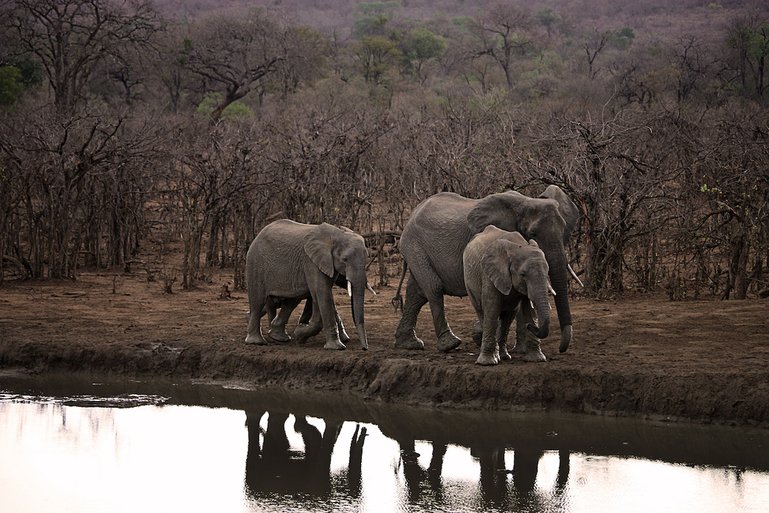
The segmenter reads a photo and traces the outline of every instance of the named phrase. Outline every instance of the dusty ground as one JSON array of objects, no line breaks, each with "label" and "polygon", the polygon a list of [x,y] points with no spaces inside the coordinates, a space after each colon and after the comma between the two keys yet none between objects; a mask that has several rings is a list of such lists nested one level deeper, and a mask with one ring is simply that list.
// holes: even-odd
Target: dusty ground
[{"label": "dusty ground", "polygon": [[[447,305],[449,320],[457,334],[466,341],[458,351],[446,355],[436,351],[427,308],[421,316],[419,334],[426,341],[427,350],[415,352],[394,349],[392,337],[398,317],[390,305],[394,288],[382,288],[379,295],[367,297],[366,321],[370,350],[361,352],[354,337],[346,352],[323,351],[320,336],[301,346],[290,344],[261,347],[245,346],[247,300],[245,293],[236,292],[228,300],[219,298],[224,280],[192,291],[164,295],[160,283],[148,283],[142,273],[116,276],[112,274],[82,274],[77,281],[46,283],[6,283],[0,290],[0,368],[23,368],[38,372],[67,370],[131,376],[157,376],[276,385],[299,389],[349,390],[373,400],[481,409],[544,409],[769,426],[769,300],[671,302],[661,297],[634,297],[613,301],[573,300],[574,340],[567,354],[557,354],[558,329],[542,345],[550,361],[536,365],[515,360],[491,368],[474,365],[477,350],[469,337],[474,314],[466,298],[450,298]],[[345,291],[337,291],[337,306],[349,325],[350,311]]]}]

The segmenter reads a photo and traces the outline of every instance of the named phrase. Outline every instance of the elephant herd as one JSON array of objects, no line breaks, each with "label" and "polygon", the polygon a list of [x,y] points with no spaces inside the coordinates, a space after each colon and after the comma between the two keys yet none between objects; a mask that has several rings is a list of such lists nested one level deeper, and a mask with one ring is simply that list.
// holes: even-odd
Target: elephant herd
[{"label": "elephant herd", "polygon": [[[476,364],[493,365],[510,358],[506,343],[512,320],[516,319],[516,344],[512,351],[522,353],[525,361],[545,361],[539,342],[550,333],[549,295],[553,295],[561,333],[560,352],[566,352],[572,339],[572,321],[567,292],[568,274],[579,280],[568,263],[566,247],[579,218],[579,211],[571,199],[557,186],[550,185],[535,199],[514,191],[492,194],[480,199],[469,199],[450,192],[438,193],[422,201],[413,211],[401,235],[399,249],[404,261],[403,272],[393,303],[402,312],[395,334],[395,347],[405,349],[424,349],[424,343],[416,334],[415,328],[420,309],[429,302],[439,351],[447,352],[456,349],[462,341],[451,331],[445,315],[443,296],[469,296],[478,318],[472,337],[482,346]],[[328,224],[310,225],[284,219],[273,222],[262,229],[249,247],[246,259],[246,276],[250,311],[246,343],[261,345],[270,340],[284,342],[292,339],[300,343],[322,331],[327,349],[345,349],[350,339],[335,308],[332,291],[334,285],[347,288],[352,304],[352,317],[362,349],[368,348],[363,305],[365,290],[373,291],[367,281],[365,272],[368,256],[363,237],[349,229]],[[292,338],[285,331],[290,314],[305,299],[305,307]],[[270,328],[263,334],[259,322],[266,313]],[[404,300],[400,291],[408,273]]]}]

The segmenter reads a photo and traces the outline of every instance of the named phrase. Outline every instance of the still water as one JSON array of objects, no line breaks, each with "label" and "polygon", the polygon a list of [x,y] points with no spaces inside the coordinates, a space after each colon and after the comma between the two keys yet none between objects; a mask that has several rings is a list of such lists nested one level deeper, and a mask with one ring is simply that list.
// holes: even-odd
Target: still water
[{"label": "still water", "polygon": [[61,377],[34,381],[22,376],[0,375],[0,513],[97,512],[429,511],[614,512],[765,512],[769,510],[769,434],[765,430],[719,427],[700,427],[581,416],[466,413],[399,408],[336,396],[312,396],[275,391],[234,390],[221,387],[136,382],[108,383]]}]

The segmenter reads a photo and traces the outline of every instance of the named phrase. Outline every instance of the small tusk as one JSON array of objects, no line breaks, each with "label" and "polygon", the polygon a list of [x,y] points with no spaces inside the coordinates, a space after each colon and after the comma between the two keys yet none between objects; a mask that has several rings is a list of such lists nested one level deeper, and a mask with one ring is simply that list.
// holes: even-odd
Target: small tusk
[{"label": "small tusk", "polygon": [[567,264],[567,267],[569,271],[573,278],[577,281],[580,286],[580,287],[584,288],[584,285],[573,269],[570,265],[571,264]]},{"label": "small tusk", "polygon": [[349,296],[351,297],[352,295],[352,287],[350,282],[348,280],[347,282],[347,291]]},{"label": "small tusk", "polygon": [[377,295],[376,291],[372,288],[370,284],[367,281],[366,286],[367,290],[371,292],[373,295]]},{"label": "small tusk", "polygon": [[556,291],[555,291],[550,283],[547,284],[548,290],[548,291],[551,295],[556,296]]}]

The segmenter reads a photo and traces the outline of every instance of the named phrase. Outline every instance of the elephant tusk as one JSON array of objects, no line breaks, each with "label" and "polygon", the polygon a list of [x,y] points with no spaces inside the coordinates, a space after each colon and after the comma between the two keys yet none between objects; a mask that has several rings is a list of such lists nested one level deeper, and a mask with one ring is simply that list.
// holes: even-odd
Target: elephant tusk
[{"label": "elephant tusk", "polygon": [[350,282],[348,280],[347,283],[347,291],[349,296],[352,297],[352,286]]},{"label": "elephant tusk", "polygon": [[573,278],[577,281],[581,288],[584,288],[584,285],[573,269],[570,265],[571,264],[567,264],[567,267],[569,271]]},{"label": "elephant tusk", "polygon": [[373,295],[377,295],[376,291],[372,288],[370,284],[367,281],[366,286],[367,290],[371,292]]},{"label": "elephant tusk", "polygon": [[555,291],[550,283],[548,283],[547,288],[548,286],[548,291],[551,295],[556,296],[556,291]]}]

